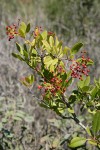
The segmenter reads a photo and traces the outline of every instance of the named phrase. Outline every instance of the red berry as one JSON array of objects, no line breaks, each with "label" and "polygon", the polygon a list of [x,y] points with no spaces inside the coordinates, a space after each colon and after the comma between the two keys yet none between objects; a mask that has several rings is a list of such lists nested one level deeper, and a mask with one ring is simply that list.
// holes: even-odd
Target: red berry
[{"label": "red berry", "polygon": [[41,89],[43,87],[40,85],[38,85],[38,89]]}]

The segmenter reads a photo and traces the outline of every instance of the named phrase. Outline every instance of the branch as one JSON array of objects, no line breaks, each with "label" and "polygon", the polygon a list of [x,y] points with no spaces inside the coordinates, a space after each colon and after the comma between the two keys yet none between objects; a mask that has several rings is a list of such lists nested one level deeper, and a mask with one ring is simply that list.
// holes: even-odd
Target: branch
[{"label": "branch", "polygon": [[[73,115],[72,119],[79,125],[86,131],[86,128],[80,121],[77,117],[75,113],[72,113],[72,117]],[[65,104],[67,107],[68,108],[72,109],[70,105],[66,100],[64,96],[65,95],[62,95],[62,99]]]}]

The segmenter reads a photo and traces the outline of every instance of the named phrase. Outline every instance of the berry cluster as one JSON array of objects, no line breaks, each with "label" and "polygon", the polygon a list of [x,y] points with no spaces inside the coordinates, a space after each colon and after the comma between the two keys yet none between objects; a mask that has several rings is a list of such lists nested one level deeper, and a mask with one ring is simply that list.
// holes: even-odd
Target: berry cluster
[{"label": "berry cluster", "polygon": [[43,95],[47,94],[48,93],[49,93],[54,96],[57,94],[55,93],[64,93],[66,89],[67,88],[62,87],[62,79],[59,77],[56,76],[52,77],[48,82],[47,80],[43,82],[43,84],[42,85],[38,85],[38,89],[42,90],[41,89],[45,92],[44,93]]},{"label": "berry cluster", "polygon": [[66,72],[64,68],[63,67],[59,65],[57,68],[57,72],[61,74],[62,72],[62,74]]},{"label": "berry cluster", "polygon": [[15,37],[15,35],[18,35],[17,29],[17,25],[16,24],[12,24],[14,25],[8,26],[6,28],[6,33],[8,36],[9,41]]},{"label": "berry cluster", "polygon": [[87,52],[81,52],[83,53],[81,57],[81,62],[76,62],[78,61],[73,60],[71,65],[70,68],[71,72],[71,76],[74,78],[79,78],[77,79],[83,80],[82,77],[82,75],[88,76],[88,74],[90,71],[87,67],[87,63],[91,60],[85,56],[85,55],[83,54]]}]

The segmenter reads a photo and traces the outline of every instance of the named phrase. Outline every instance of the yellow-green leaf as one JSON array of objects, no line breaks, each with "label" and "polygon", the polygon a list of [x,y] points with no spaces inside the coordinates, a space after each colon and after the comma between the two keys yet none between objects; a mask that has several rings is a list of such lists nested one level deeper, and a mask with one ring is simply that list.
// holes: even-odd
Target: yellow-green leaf
[{"label": "yellow-green leaf", "polygon": [[74,113],[74,109],[68,108],[68,112],[70,113]]},{"label": "yellow-green leaf", "polygon": [[52,36],[50,36],[49,41],[51,47],[53,47],[54,43],[54,40]]},{"label": "yellow-green leaf", "polygon": [[71,141],[69,145],[69,147],[73,148],[81,146],[85,144],[86,140],[86,138],[82,137],[74,137]]}]

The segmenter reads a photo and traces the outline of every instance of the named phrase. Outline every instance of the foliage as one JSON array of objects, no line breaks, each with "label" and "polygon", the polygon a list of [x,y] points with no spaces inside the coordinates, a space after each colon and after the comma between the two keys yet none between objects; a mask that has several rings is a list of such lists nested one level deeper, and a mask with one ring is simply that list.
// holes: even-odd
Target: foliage
[{"label": "foliage", "polygon": [[[21,22],[16,25],[9,26],[5,29],[7,29],[7,34],[10,41],[17,36],[23,39],[23,44],[16,43],[16,48],[17,46],[18,53],[11,53],[14,57],[26,63],[31,69],[35,71],[40,78],[40,82],[37,88],[42,94],[41,99],[39,102],[40,106],[55,111],[58,115],[64,119],[67,119],[67,113],[75,123],[82,127],[86,132],[88,136],[83,135],[83,137],[78,136],[72,137],[72,138],[68,145],[72,148],[79,147],[85,145],[87,141],[89,144],[94,145],[99,148],[100,146],[100,139],[99,135],[100,127],[100,101],[99,103],[100,95],[100,80],[94,80],[95,84],[93,86],[90,82],[90,78],[88,73],[90,72],[88,67],[92,65],[93,61],[88,57],[86,52],[84,49],[81,53],[81,56],[79,57],[76,55],[80,50],[83,45],[81,42],[76,44],[72,47],[64,47],[62,41],[59,41],[55,33],[48,31],[44,30],[44,32],[41,27],[36,27],[34,31],[30,32],[30,24],[26,24],[23,22]],[[84,109],[92,116],[91,119],[90,124],[85,124],[85,125],[81,122],[74,109],[75,105],[79,105],[80,112],[81,112],[80,116],[84,118],[84,114],[83,116],[82,113]],[[37,79],[33,75],[29,75],[20,81],[29,88]],[[68,95],[67,90],[74,82],[75,79],[77,85],[76,89],[72,89]],[[28,33],[30,33],[30,37],[29,39]],[[60,141],[55,141],[58,142]]]}]

